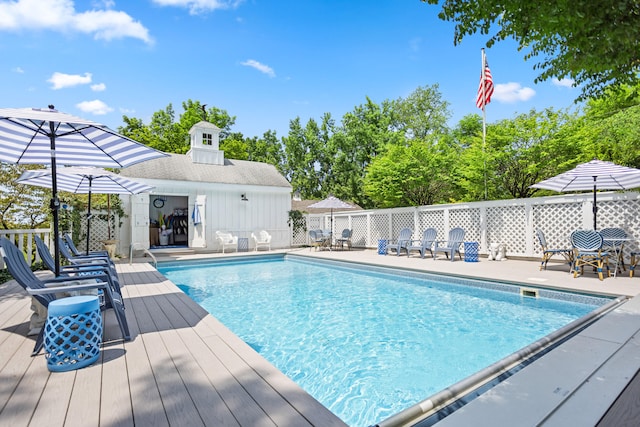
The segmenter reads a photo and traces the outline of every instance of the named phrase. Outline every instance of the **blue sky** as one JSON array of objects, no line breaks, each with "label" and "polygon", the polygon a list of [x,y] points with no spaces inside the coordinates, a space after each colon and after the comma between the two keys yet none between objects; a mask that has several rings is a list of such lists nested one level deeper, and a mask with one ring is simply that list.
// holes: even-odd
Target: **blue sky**
[{"label": "blue sky", "polygon": [[[271,128],[280,138],[288,133],[289,121],[299,116],[304,124],[310,117],[319,121],[327,111],[337,120],[370,97],[375,103],[407,96],[417,88],[437,84],[444,100],[450,103],[452,127],[467,114],[482,112],[475,105],[481,65],[481,50],[487,37],[475,36],[453,46],[453,24],[437,19],[439,8],[416,0],[336,1],[304,0],[138,0],[132,1],[0,0],[0,38],[2,107],[43,107],[53,103],[59,110],[116,127],[123,125],[122,116],[138,117],[148,124],[152,114],[172,103],[179,116],[182,102],[190,99],[221,108],[237,119],[232,131],[258,137]],[[485,50],[497,90],[487,108],[488,123],[535,109],[572,107],[580,89],[569,87],[571,82],[548,81],[534,85],[537,73],[511,40]]]}]

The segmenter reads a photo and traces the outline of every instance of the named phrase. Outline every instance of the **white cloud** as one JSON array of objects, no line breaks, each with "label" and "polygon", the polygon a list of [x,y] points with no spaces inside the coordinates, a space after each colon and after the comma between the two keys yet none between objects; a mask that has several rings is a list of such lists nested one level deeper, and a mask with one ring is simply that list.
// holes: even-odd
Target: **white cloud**
[{"label": "white cloud", "polygon": [[95,84],[90,86],[91,90],[95,92],[98,92],[106,90],[106,85],[103,83],[98,83],[100,84]]},{"label": "white cloud", "polygon": [[554,77],[551,82],[556,86],[564,87],[568,87],[570,88],[574,86],[575,82],[573,79],[568,78],[564,78],[560,80]]},{"label": "white cloud", "polygon": [[237,7],[245,0],[153,0],[153,2],[161,6],[169,6],[180,7],[189,9],[189,13],[193,15],[213,11],[219,9],[232,9]]},{"label": "white cloud", "polygon": [[69,87],[91,83],[92,77],[92,73],[86,73],[83,75],[76,75],[66,74],[58,72],[54,72],[50,79],[46,80],[53,84],[52,89],[56,90]]},{"label": "white cloud", "polygon": [[275,77],[276,75],[273,69],[270,67],[266,65],[252,59],[246,61],[241,63],[241,65],[248,66],[253,68],[271,77]]},{"label": "white cloud", "polygon": [[530,99],[535,95],[535,91],[528,87],[523,87],[519,83],[511,82],[504,84],[496,84],[492,98],[501,102],[510,103],[514,103],[520,101],[525,101]]},{"label": "white cloud", "polygon": [[129,109],[121,107],[119,109],[120,113],[127,115],[127,114],[131,114],[135,113],[136,110],[134,109]]},{"label": "white cloud", "polygon": [[102,101],[98,100],[91,101],[84,101],[77,104],[76,105],[77,108],[86,113],[90,113],[96,115],[104,115],[108,113],[113,111],[113,108],[111,108],[106,104]]},{"label": "white cloud", "polygon": [[13,70],[13,72],[20,74],[23,74],[24,72],[24,70],[20,67],[15,67]]},{"label": "white cloud", "polygon": [[109,40],[130,37],[139,39],[149,44],[153,43],[147,28],[124,12],[109,10],[113,5],[112,1],[106,1],[96,6],[105,8],[82,12],[76,11],[73,0],[18,0],[13,2],[3,1],[0,5],[0,31],[43,30],[63,32],[78,32],[93,35],[95,39]]}]

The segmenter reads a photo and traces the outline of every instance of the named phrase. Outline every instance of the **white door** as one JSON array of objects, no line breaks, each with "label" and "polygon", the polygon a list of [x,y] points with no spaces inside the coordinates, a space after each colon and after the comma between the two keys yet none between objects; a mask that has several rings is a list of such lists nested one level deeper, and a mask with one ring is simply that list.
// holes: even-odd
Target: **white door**
[{"label": "white door", "polygon": [[149,234],[149,193],[141,193],[136,195],[131,196],[131,244],[138,243],[147,249],[150,247]]},{"label": "white door", "polygon": [[[190,202],[190,218],[189,218],[191,233],[192,237],[190,247],[204,248],[207,247],[206,237],[206,195],[197,195],[192,206]],[[197,205],[197,211],[195,210]]]}]

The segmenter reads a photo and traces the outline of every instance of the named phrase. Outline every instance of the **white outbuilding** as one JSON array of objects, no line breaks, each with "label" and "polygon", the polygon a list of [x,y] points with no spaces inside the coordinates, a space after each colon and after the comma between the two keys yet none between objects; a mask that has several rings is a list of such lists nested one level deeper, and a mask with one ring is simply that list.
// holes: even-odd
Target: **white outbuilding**
[{"label": "white outbuilding", "polygon": [[150,192],[122,198],[126,214],[121,229],[118,253],[128,253],[130,244],[149,249],[176,248],[189,248],[201,251],[217,251],[222,249],[216,237],[217,230],[239,237],[239,250],[253,250],[251,234],[265,229],[272,237],[271,248],[289,247],[290,235],[288,224],[288,213],[291,209],[291,186],[284,176],[272,165],[259,162],[225,159],[224,152],[219,149],[219,127],[202,120],[190,129],[190,150],[184,155],[178,154],[137,164],[121,170],[122,175],[150,185],[155,188]]}]

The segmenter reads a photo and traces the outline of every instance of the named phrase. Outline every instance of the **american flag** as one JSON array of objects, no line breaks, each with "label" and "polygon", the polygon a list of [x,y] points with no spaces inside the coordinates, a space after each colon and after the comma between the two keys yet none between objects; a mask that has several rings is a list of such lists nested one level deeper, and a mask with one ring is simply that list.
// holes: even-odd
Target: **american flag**
[{"label": "american flag", "polygon": [[491,72],[485,57],[483,57],[484,64],[480,79],[479,87],[476,99],[476,107],[483,109],[489,103],[494,90],[494,87]]}]

